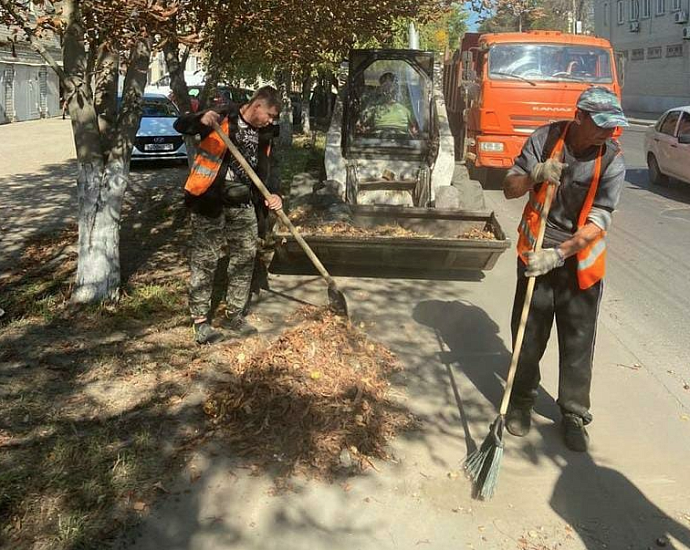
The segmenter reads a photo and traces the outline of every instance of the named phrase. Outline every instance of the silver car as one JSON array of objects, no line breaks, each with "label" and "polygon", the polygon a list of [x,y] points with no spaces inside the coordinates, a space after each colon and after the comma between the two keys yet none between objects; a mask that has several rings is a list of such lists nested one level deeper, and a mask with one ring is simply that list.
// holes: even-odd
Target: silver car
[{"label": "silver car", "polygon": [[690,183],[690,106],[685,106],[672,109],[663,114],[653,127],[649,128],[645,135],[645,150],[649,172],[650,183],[657,185],[667,185],[670,177]]},{"label": "silver car", "polygon": [[143,110],[140,125],[136,135],[131,160],[160,159],[187,160],[187,153],[183,136],[172,127],[179,114],[177,107],[165,96],[161,94],[145,94],[143,98]]}]

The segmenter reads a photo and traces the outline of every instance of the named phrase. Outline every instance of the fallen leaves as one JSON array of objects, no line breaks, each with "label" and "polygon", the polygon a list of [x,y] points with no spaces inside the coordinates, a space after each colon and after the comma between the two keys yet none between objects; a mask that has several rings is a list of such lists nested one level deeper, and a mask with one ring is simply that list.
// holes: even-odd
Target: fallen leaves
[{"label": "fallen leaves", "polygon": [[[229,379],[210,395],[204,404],[204,410],[212,425],[231,442],[234,451],[261,466],[278,465],[286,476],[300,471],[312,476],[329,478],[343,467],[340,459],[343,449],[348,451],[354,470],[377,469],[372,459],[387,459],[386,443],[399,432],[414,425],[414,417],[389,401],[387,376],[399,368],[394,355],[385,347],[368,339],[364,333],[347,321],[324,310],[308,307],[299,311],[300,323],[267,348],[242,351],[247,354],[246,361],[229,361]],[[233,360],[237,358],[237,349],[231,352]]]}]

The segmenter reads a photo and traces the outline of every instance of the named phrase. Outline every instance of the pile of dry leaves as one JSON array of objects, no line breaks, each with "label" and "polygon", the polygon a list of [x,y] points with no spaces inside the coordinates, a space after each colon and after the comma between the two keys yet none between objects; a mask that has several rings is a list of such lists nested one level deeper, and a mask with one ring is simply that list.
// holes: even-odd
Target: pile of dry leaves
[{"label": "pile of dry leaves", "polygon": [[329,479],[345,467],[360,470],[372,465],[371,458],[387,459],[386,443],[401,431],[413,427],[415,418],[390,400],[388,376],[399,368],[393,354],[385,347],[368,339],[364,333],[347,321],[324,310],[308,308],[298,311],[301,320],[296,327],[287,331],[273,344],[254,353],[247,347],[234,349],[230,369],[231,379],[209,397],[203,408],[212,422],[230,442],[234,452],[261,466],[278,466],[283,477],[298,473]]}]

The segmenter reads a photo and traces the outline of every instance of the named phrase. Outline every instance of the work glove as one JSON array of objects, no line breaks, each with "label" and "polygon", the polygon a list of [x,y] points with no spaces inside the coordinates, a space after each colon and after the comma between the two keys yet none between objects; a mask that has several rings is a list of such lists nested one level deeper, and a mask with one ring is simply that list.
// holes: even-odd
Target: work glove
[{"label": "work glove", "polygon": [[553,183],[557,185],[560,183],[562,172],[567,166],[566,164],[554,159],[549,159],[544,162],[536,164],[531,171],[530,174],[531,179],[537,184],[541,183],[545,181]]},{"label": "work glove", "polygon": [[525,253],[527,260],[527,266],[525,272],[525,276],[530,277],[535,277],[543,275],[556,268],[561,267],[564,263],[564,257],[558,248],[549,248],[536,251],[529,251]]}]

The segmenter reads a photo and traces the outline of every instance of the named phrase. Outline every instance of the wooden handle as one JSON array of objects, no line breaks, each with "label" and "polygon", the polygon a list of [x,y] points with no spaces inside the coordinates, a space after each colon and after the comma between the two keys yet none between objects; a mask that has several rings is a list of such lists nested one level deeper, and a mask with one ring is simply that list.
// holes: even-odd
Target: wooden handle
[{"label": "wooden handle", "polygon": [[[214,122],[213,128],[223,141],[242,168],[267,201],[271,198],[271,194],[259,177],[227,135],[223,132],[218,123]],[[286,215],[282,208],[274,211],[282,222],[289,230],[321,275],[331,285],[335,283],[329,273]]]},{"label": "wooden handle", "polygon": [[[519,325],[515,340],[511,362],[507,378],[503,397],[499,412],[500,416],[507,414],[511,394],[516,372],[520,353],[524,337],[525,330],[536,280],[536,277],[529,277],[527,285],[523,307]],[[536,252],[541,250],[546,228],[546,223],[555,190],[556,184],[548,183],[547,193],[543,209],[540,218],[540,226],[538,235],[534,250]]]}]

